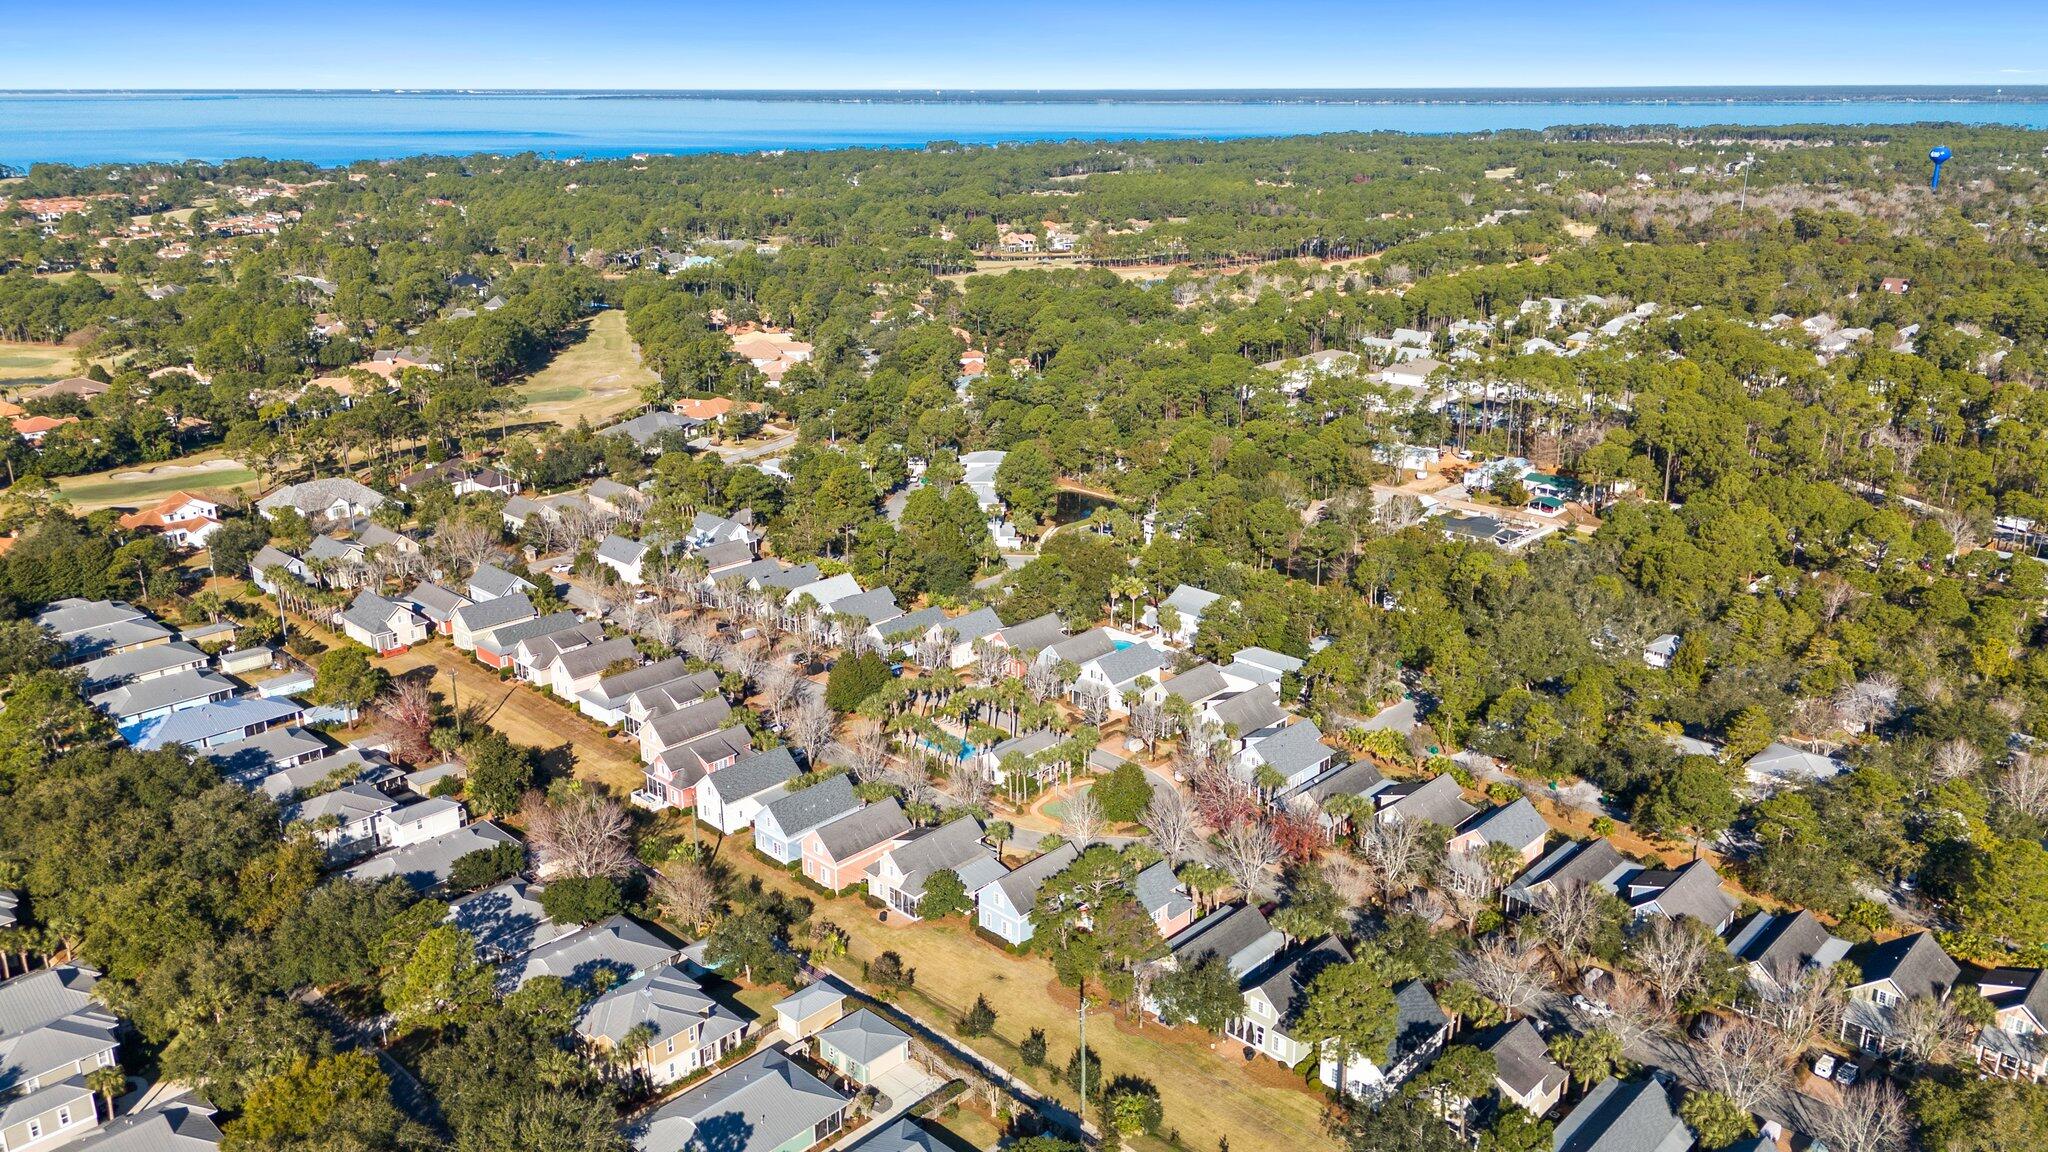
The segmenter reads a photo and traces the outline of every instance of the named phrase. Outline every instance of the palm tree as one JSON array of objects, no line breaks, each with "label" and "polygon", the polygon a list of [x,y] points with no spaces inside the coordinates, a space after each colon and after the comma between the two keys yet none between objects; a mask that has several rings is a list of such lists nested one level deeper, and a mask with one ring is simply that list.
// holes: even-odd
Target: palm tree
[{"label": "palm tree", "polygon": [[86,1086],[105,1100],[108,1120],[113,1118],[115,1100],[127,1090],[127,1078],[125,1072],[119,1065],[115,1064],[92,1069],[86,1076]]},{"label": "palm tree", "polygon": [[657,1037],[656,1029],[650,1024],[643,1022],[634,1026],[624,1034],[615,1050],[617,1057],[629,1072],[638,1071],[644,1066],[646,1053]]}]

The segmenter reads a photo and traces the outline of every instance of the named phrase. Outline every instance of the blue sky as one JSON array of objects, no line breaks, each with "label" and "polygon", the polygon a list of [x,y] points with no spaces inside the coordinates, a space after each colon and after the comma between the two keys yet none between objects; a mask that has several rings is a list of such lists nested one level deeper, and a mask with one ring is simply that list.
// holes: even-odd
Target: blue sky
[{"label": "blue sky", "polygon": [[1525,87],[1702,84],[2048,84],[2048,2],[1664,0],[1466,0],[1353,0],[1145,0],[985,5],[912,0],[740,4],[642,0],[428,0],[264,5],[106,0],[70,5],[0,0],[0,22],[11,45],[0,88],[214,87],[839,88]]}]

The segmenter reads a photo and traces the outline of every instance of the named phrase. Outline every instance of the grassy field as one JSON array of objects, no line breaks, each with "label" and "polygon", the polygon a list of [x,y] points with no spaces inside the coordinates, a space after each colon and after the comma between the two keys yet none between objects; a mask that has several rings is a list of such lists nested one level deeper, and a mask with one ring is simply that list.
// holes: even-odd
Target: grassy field
[{"label": "grassy field", "polygon": [[[636,747],[611,740],[587,718],[552,695],[532,686],[503,681],[467,653],[455,648],[450,640],[439,638],[382,662],[395,675],[421,668],[433,669],[432,688],[446,700],[455,695],[465,713],[474,708],[484,714],[486,723],[516,743],[541,748],[550,770],[571,772],[579,779],[599,781],[624,795],[641,786],[643,779]],[[455,678],[453,692],[450,687],[451,671]]]},{"label": "grassy field", "polygon": [[516,388],[519,409],[507,415],[506,423],[527,423],[539,418],[568,427],[586,418],[594,425],[606,424],[641,406],[639,388],[657,378],[641,364],[639,352],[630,338],[623,311],[608,310],[591,319],[584,338],[558,355],[547,367]]},{"label": "grassy field", "polygon": [[[984,994],[999,1013],[995,1036],[972,1041],[975,1048],[1070,1107],[1076,1104],[1070,1089],[1055,1084],[1050,1070],[1026,1068],[1016,1046],[1033,1029],[1043,1029],[1049,1043],[1048,1063],[1063,1067],[1077,1044],[1077,1006],[1073,991],[1058,984],[1044,958],[1012,955],[977,937],[963,920],[910,924],[877,922],[876,910],[854,897],[826,898],[753,854],[741,840],[730,839],[716,856],[745,877],[815,901],[818,916],[844,928],[850,936],[848,956],[828,965],[842,978],[859,985],[864,962],[893,949],[918,973],[913,989],[890,997],[900,1008],[947,1030]],[[1306,1152],[1336,1147],[1323,1127],[1324,1099],[1293,1073],[1267,1059],[1247,1064],[1229,1043],[1193,1028],[1166,1028],[1154,1023],[1134,1023],[1100,1008],[1089,1017],[1089,1041],[1109,1075],[1139,1075],[1157,1085],[1165,1110],[1164,1129],[1179,1131],[1184,1147],[1206,1152],[1226,1137],[1232,1149],[1282,1148]],[[1164,1148],[1163,1142],[1144,1141],[1142,1146]]]},{"label": "grassy field", "polygon": [[0,386],[38,385],[75,375],[75,350],[61,345],[0,341]]},{"label": "grassy field", "polygon": [[236,488],[251,496],[261,485],[261,478],[255,470],[217,451],[209,451],[152,466],[128,466],[97,473],[59,479],[57,485],[79,513],[110,507],[142,508],[180,489],[215,491]]}]

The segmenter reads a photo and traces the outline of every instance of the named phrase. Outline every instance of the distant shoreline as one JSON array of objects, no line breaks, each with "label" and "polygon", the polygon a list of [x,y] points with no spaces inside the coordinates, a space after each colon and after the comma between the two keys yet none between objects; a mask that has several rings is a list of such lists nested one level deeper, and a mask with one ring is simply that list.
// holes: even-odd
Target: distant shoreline
[{"label": "distant shoreline", "polygon": [[440,88],[166,89],[128,88],[0,89],[0,98],[106,97],[160,99],[170,97],[213,99],[301,97],[484,98],[715,101],[858,104],[1153,104],[1241,105],[1663,105],[1706,106],[1749,103],[1834,105],[1876,103],[1971,104],[2000,103],[2048,103],[2048,85],[1829,85],[1821,86],[1675,86],[1671,87],[1283,89],[913,89],[747,90]]}]

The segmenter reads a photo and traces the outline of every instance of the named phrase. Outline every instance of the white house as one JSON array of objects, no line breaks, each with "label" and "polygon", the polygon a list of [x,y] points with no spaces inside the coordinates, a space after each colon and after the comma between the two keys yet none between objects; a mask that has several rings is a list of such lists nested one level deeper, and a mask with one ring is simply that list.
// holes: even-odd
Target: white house
[{"label": "white house", "polygon": [[258,512],[266,519],[274,519],[279,510],[291,508],[310,520],[346,520],[369,516],[389,501],[381,494],[351,479],[335,477],[284,485],[257,501]]},{"label": "white house", "polygon": [[1072,843],[1063,843],[1057,848],[1041,855],[980,888],[976,894],[976,917],[978,925],[1014,946],[1021,946],[1030,940],[1036,930],[1030,918],[1039,891],[1044,883],[1072,863],[1080,853]]},{"label": "white house", "polygon": [[[1147,626],[1161,629],[1169,642],[1184,646],[1192,643],[1198,631],[1205,613],[1223,597],[1219,594],[1181,583],[1157,606],[1146,608],[1141,621]],[[1162,620],[1172,620],[1174,627],[1167,630]]]},{"label": "white house", "polygon": [[969,901],[974,901],[980,889],[1003,877],[1005,869],[982,839],[982,825],[971,816],[962,816],[940,827],[921,830],[899,846],[886,850],[866,876],[868,893],[896,913],[918,920],[926,883],[938,872],[951,871],[960,879]]},{"label": "white house", "polygon": [[382,655],[395,654],[433,635],[434,625],[410,607],[368,591],[362,591],[349,608],[338,616],[342,631],[350,638]]},{"label": "white house", "polygon": [[769,802],[757,813],[753,823],[755,848],[780,864],[796,863],[802,859],[804,838],[809,832],[860,809],[860,803],[853,793],[851,777],[842,774]]},{"label": "white house", "polygon": [[698,818],[728,834],[751,827],[755,818],[767,804],[787,794],[787,784],[801,772],[788,748],[779,747],[749,756],[705,777],[698,785],[696,795]]}]

